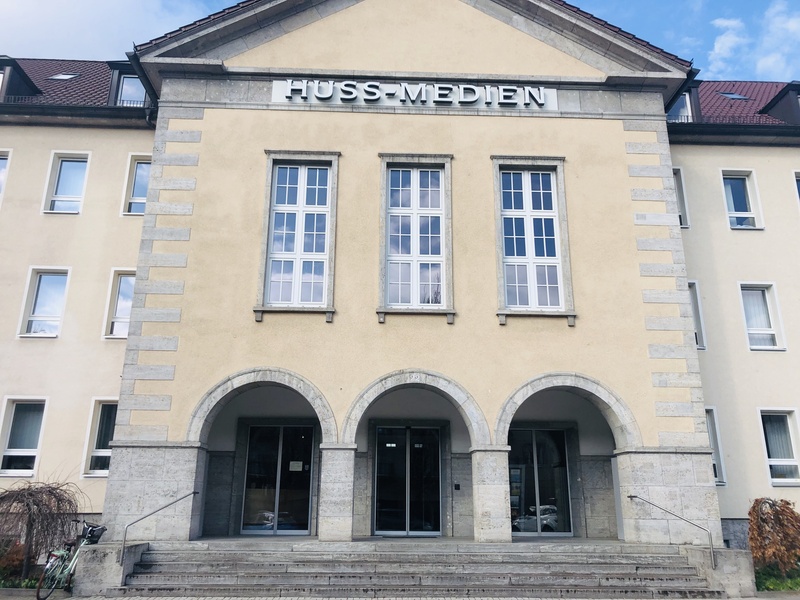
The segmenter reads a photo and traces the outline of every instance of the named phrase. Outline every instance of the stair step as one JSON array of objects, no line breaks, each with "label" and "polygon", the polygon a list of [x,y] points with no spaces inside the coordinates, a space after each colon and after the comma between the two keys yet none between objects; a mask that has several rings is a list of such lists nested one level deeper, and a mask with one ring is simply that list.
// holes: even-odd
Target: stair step
[{"label": "stair step", "polygon": [[[629,587],[622,589],[604,587],[502,586],[475,586],[468,589],[452,586],[428,587],[424,588],[404,586],[373,586],[368,588],[345,586],[327,586],[323,587],[307,586],[280,585],[270,587],[269,597],[299,597],[339,599],[350,598],[429,598],[460,597],[478,600],[485,598],[549,598],[604,599],[628,598],[633,599],[693,598],[702,599],[725,599],[725,592],[700,587],[673,589],[654,589],[650,587]],[[181,597],[185,596],[212,597],[237,596],[242,597],[266,597],[264,586],[196,585],[187,586],[175,585],[153,585],[149,586],[128,586],[106,590],[108,596],[164,596]]]},{"label": "stair step", "polygon": [[432,544],[427,540],[394,542],[322,543],[313,541],[232,539],[191,542],[152,542],[126,580],[126,586],[107,591],[112,596],[271,596],[277,598],[482,598],[659,598],[726,598],[724,591],[713,590],[676,546],[604,543],[543,543],[479,544],[451,542]]},{"label": "stair step", "polygon": [[[466,554],[456,553],[429,553],[402,553],[404,563],[432,564],[477,563],[537,563],[624,564],[686,565],[685,557],[677,555],[642,555],[620,554],[611,555],[589,554],[535,553],[531,554],[505,553]],[[189,562],[193,559],[211,562],[263,563],[334,562],[379,563],[396,562],[399,553],[394,552],[362,553],[322,553],[266,551],[220,551],[216,550],[198,551],[188,551],[148,550],[143,553],[140,561],[144,563]]]},{"label": "stair step", "polygon": [[683,564],[669,565],[607,564],[531,563],[451,563],[447,564],[433,563],[403,563],[391,562],[387,563],[333,562],[278,562],[188,561],[186,562],[146,562],[137,564],[135,573],[170,573],[235,572],[243,574],[256,573],[310,573],[323,574],[356,573],[414,573],[422,571],[428,574],[451,573],[508,573],[512,566],[515,573],[526,574],[575,573],[651,575],[674,576],[692,576],[697,574],[695,568]]},{"label": "stair step", "polygon": [[128,585],[151,584],[213,584],[236,585],[283,585],[287,584],[320,586],[335,585],[366,586],[384,585],[425,587],[430,586],[461,586],[470,588],[477,585],[501,586],[506,585],[529,586],[547,585],[558,586],[585,586],[636,587],[645,585],[671,588],[684,586],[701,587],[705,581],[696,576],[677,576],[673,577],[634,575],[630,576],[583,573],[526,575],[516,574],[480,574],[458,573],[447,575],[416,574],[300,574],[182,573],[160,573],[156,574],[135,574],[127,577]]}]

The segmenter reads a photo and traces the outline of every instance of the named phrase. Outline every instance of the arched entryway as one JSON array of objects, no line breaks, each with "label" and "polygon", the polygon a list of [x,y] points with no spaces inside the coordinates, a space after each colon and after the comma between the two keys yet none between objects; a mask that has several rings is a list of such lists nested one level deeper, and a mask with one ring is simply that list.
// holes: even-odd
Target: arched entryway
[{"label": "arched entryway", "polygon": [[578,374],[549,374],[530,380],[508,398],[498,416],[495,433],[497,442],[509,444],[509,497],[512,532],[513,536],[574,537],[616,539],[621,534],[619,486],[616,476],[615,452],[641,446],[641,437],[631,412],[619,397],[595,380]]},{"label": "arched entryway", "polygon": [[319,495],[320,443],[335,442],[337,435],[335,420],[326,400],[315,386],[299,375],[280,369],[257,368],[238,373],[218,384],[204,396],[194,411],[187,432],[187,438],[205,445],[207,465],[200,486],[203,490],[203,516],[201,534],[205,536],[248,535],[315,535],[317,530],[317,506]]},{"label": "arched entryway", "polygon": [[358,397],[345,418],[342,429],[342,443],[356,446],[353,494],[353,535],[472,537],[474,530],[471,450],[477,446],[486,446],[491,443],[488,425],[482,412],[473,398],[463,387],[442,375],[426,371],[405,370],[389,374],[373,382]]}]

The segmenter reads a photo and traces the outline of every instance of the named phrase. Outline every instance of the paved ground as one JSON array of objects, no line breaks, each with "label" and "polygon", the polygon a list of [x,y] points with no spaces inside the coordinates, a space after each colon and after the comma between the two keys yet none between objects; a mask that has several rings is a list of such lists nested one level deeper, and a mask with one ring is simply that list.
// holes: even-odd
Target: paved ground
[{"label": "paved ground", "polygon": [[[124,596],[124,600],[310,600],[306,598],[293,598],[285,597],[281,598],[269,596],[247,597],[164,597],[150,596],[144,597]],[[756,600],[800,600],[800,592],[761,592],[757,594]],[[11,598],[18,600],[22,598],[35,599],[35,590],[0,589],[0,599]],[[474,598],[454,597],[450,598],[439,598],[435,600],[537,600],[532,598],[517,599],[511,598],[498,599],[494,598]],[[73,597],[62,592],[58,591],[51,596],[50,600],[64,600]],[[383,600],[432,600],[428,597],[404,597],[396,599],[380,599]],[[83,600],[110,600],[104,596],[94,596],[80,599]],[[362,598],[326,598],[323,600],[366,600]],[[637,600],[632,595],[626,600]]]}]

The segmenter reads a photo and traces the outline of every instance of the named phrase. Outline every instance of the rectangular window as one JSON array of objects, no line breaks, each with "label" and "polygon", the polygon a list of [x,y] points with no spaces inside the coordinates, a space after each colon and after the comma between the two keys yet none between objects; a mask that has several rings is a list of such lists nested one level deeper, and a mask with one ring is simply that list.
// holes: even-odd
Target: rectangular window
[{"label": "rectangular window", "polygon": [[685,228],[689,227],[688,213],[687,209],[684,184],[681,169],[677,168],[672,170],[673,172],[679,218],[681,227]]},{"label": "rectangular window", "polygon": [[114,273],[113,283],[108,316],[105,334],[107,337],[124,338],[128,336],[135,280],[135,273],[131,272]]},{"label": "rectangular window", "polygon": [[[799,200],[800,198],[800,176],[796,176],[796,185],[798,196]],[[2,193],[2,187],[0,184],[0,193]]]},{"label": "rectangular window", "polygon": [[25,472],[32,474],[34,470],[38,453],[40,437],[44,408],[44,402],[11,401],[8,405],[11,414],[7,422],[5,445],[2,462],[2,472]]},{"label": "rectangular window", "polygon": [[5,187],[7,177],[9,156],[8,153],[0,151],[0,199],[2,197]]},{"label": "rectangular window", "polygon": [[706,349],[706,344],[702,316],[700,301],[697,284],[696,282],[690,281],[688,284],[688,292],[689,290],[692,305],[695,329],[695,340],[698,349]]},{"label": "rectangular window", "polygon": [[667,121],[671,123],[692,123],[692,118],[690,101],[690,97],[688,91],[680,96],[667,115]]},{"label": "rectangular window", "polygon": [[31,284],[26,305],[25,318],[22,330],[23,335],[54,337],[59,334],[64,306],[68,272],[56,272],[34,271],[31,278]]},{"label": "rectangular window", "polygon": [[506,314],[570,314],[573,309],[572,292],[570,283],[566,223],[566,201],[563,191],[563,161],[559,159],[516,159],[508,157],[494,157],[497,174],[497,197],[499,232],[499,255],[501,279],[500,304],[501,324]]},{"label": "rectangular window", "polygon": [[131,164],[128,175],[128,182],[126,186],[124,214],[143,214],[145,210],[151,165],[150,157],[135,157],[131,159]]},{"label": "rectangular window", "polygon": [[778,349],[780,341],[776,324],[777,312],[773,286],[741,285],[741,294],[749,345],[751,349]]},{"label": "rectangular window", "polygon": [[443,260],[443,232],[442,169],[390,168],[388,173],[389,189],[387,244],[387,307],[442,307],[444,301]]},{"label": "rectangular window", "polygon": [[710,445],[712,452],[712,466],[714,479],[717,484],[725,484],[725,479],[724,470],[722,461],[715,410],[709,407],[705,412]]},{"label": "rectangular window", "polygon": [[307,152],[268,152],[270,168],[269,186],[270,192],[270,208],[264,252],[265,270],[261,306],[256,308],[258,320],[264,312],[286,310],[325,312],[331,321],[333,313],[333,261],[335,227],[336,183],[338,155]]},{"label": "rectangular window", "polygon": [[88,155],[74,155],[56,154],[53,162],[46,203],[46,212],[69,213],[79,213],[84,195],[88,166]]},{"label": "rectangular window", "polygon": [[450,323],[453,319],[451,273],[451,247],[449,223],[450,205],[450,168],[451,156],[435,155],[382,155],[384,185],[383,206],[385,217],[382,244],[384,262],[381,274],[381,291],[382,303],[377,312],[382,323],[386,313],[419,312],[446,313]]},{"label": "rectangular window", "polygon": [[144,107],[146,96],[144,86],[136,75],[121,75],[119,78],[119,84],[116,104],[119,106],[134,107]]},{"label": "rectangular window", "polygon": [[752,172],[723,172],[723,185],[730,228],[736,229],[752,229],[761,227],[756,209],[755,197],[752,185]]},{"label": "rectangular window", "polygon": [[92,434],[93,444],[89,459],[88,474],[107,474],[110,465],[111,455],[110,443],[113,439],[117,410],[117,402],[101,402],[96,405]]},{"label": "rectangular window", "polygon": [[773,483],[790,482],[795,482],[800,479],[800,473],[793,441],[793,427],[794,413],[768,412],[761,412],[761,418],[770,476]]}]

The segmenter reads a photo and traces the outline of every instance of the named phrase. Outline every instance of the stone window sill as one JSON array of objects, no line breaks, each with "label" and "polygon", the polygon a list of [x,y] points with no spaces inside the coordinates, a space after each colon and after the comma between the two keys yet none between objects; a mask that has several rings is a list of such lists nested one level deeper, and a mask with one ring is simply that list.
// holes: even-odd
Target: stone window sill
[{"label": "stone window sill", "polygon": [[451,309],[431,309],[409,308],[410,309],[382,307],[376,310],[378,317],[378,322],[382,324],[385,323],[386,316],[387,314],[398,315],[442,315],[446,316],[447,324],[453,325],[455,316],[455,310]]},{"label": "stone window sill", "polygon": [[576,312],[566,311],[536,311],[528,310],[524,311],[508,310],[497,310],[500,325],[506,325],[508,317],[526,317],[565,318],[569,327],[574,327],[577,316]]},{"label": "stone window sill", "polygon": [[253,308],[256,322],[262,322],[264,313],[298,313],[321,314],[325,314],[327,323],[332,323],[335,310],[333,307],[304,307],[282,306],[278,307],[274,306],[258,306]]}]

